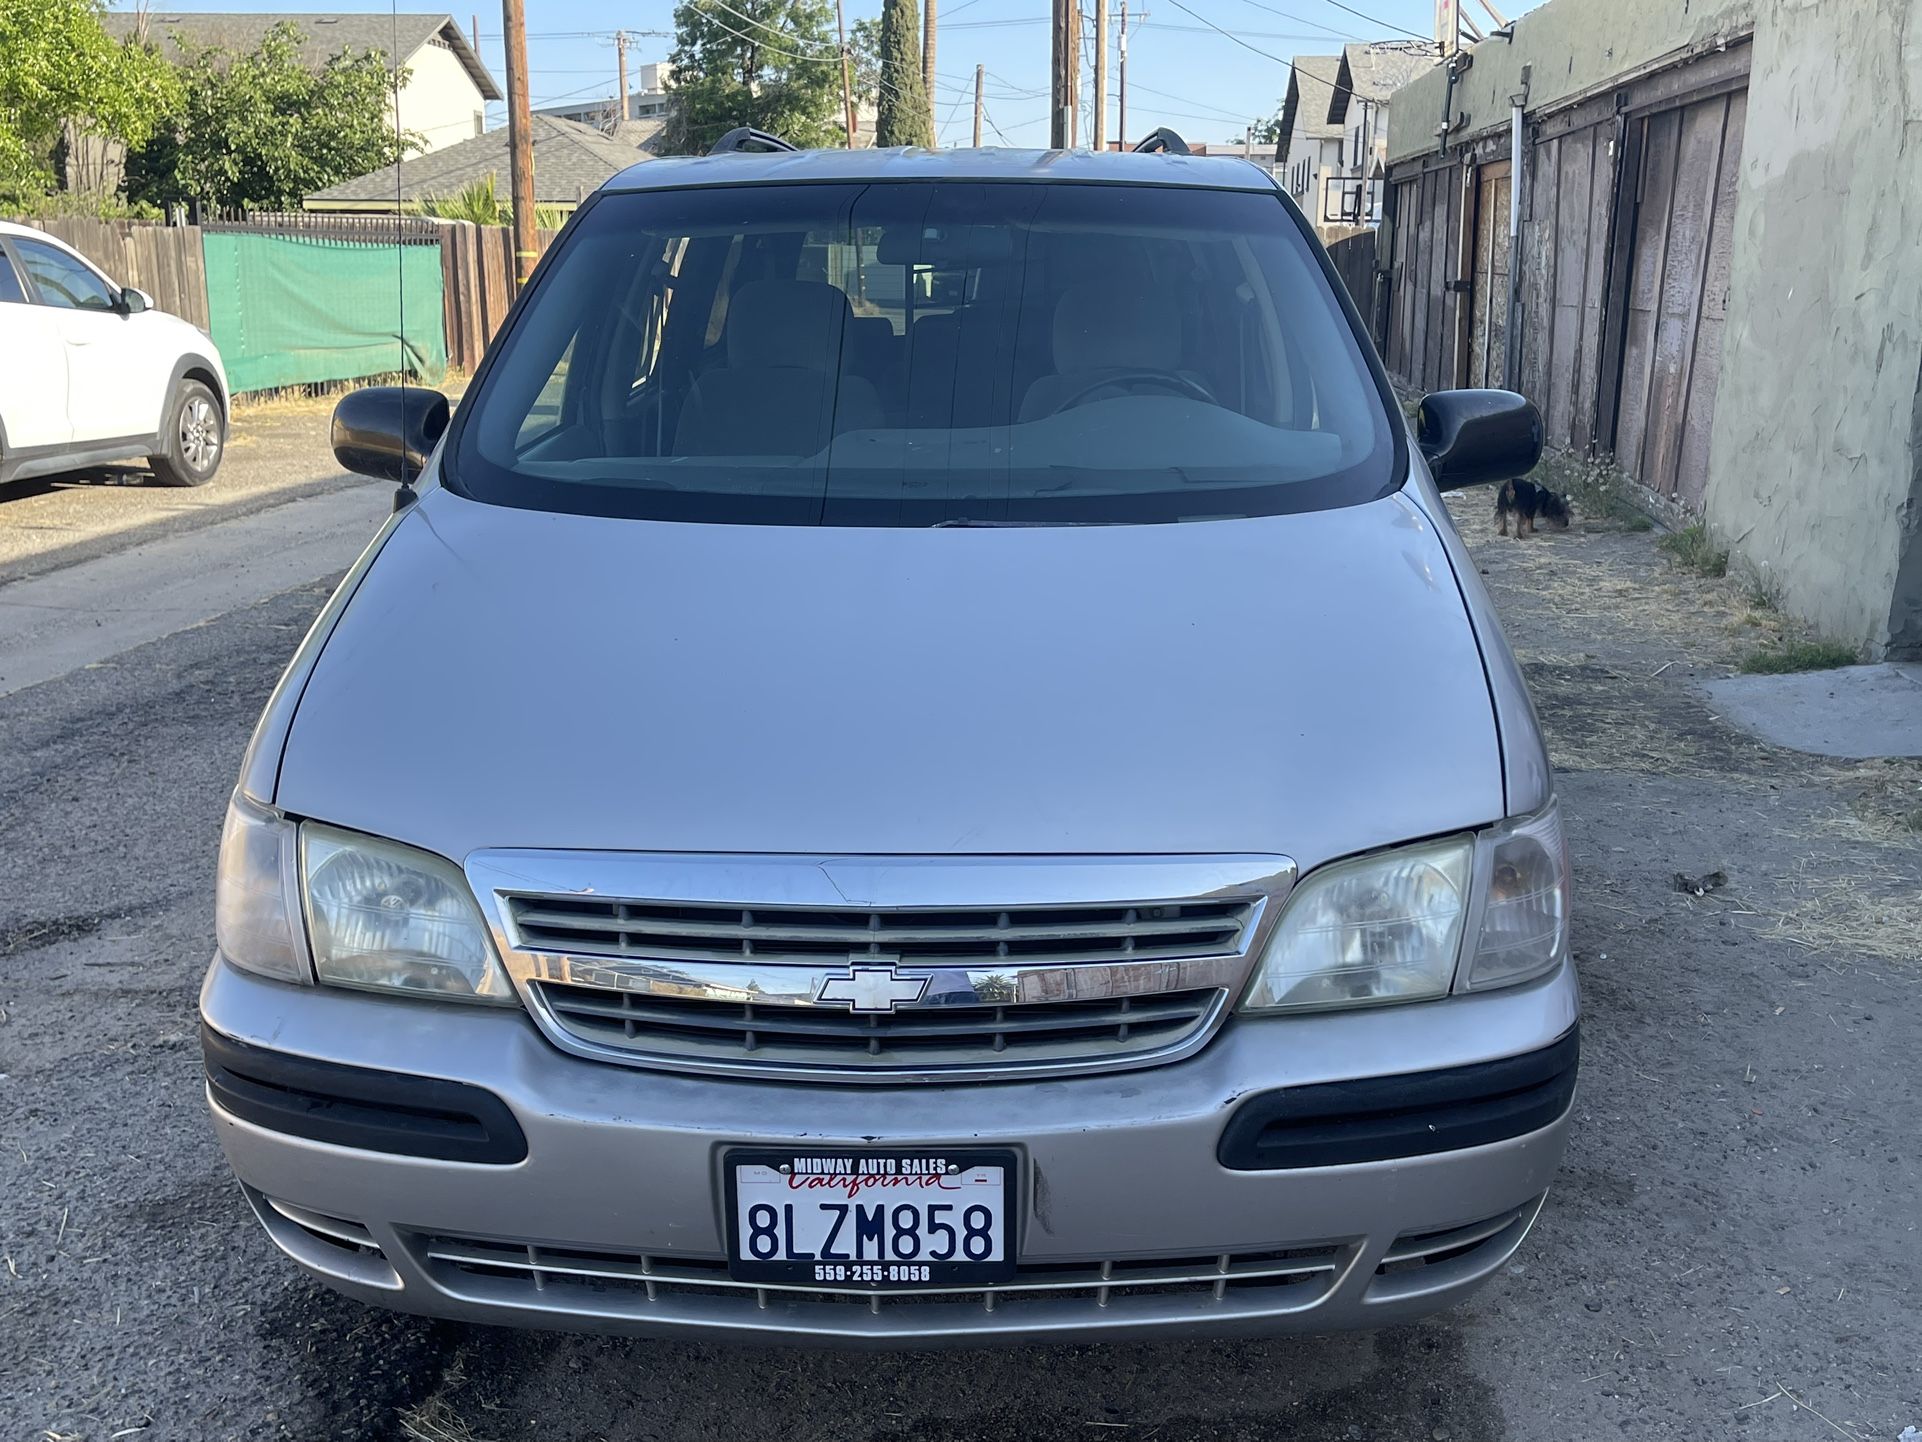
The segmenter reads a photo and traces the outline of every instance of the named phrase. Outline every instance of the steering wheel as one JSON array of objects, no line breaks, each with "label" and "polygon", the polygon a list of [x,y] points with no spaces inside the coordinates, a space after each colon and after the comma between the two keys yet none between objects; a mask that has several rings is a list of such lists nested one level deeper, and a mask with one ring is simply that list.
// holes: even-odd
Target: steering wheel
[{"label": "steering wheel", "polygon": [[1219,405],[1218,400],[1206,386],[1188,377],[1170,372],[1145,369],[1136,369],[1117,372],[1092,381],[1071,393],[1050,411],[1049,415],[1057,415],[1087,401],[1106,389],[1144,385],[1154,387],[1170,393],[1182,395],[1212,405]]}]

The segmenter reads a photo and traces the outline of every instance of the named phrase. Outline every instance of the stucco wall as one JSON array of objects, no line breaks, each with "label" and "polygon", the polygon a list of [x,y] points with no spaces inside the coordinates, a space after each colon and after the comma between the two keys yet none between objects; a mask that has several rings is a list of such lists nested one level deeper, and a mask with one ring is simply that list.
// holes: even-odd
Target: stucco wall
[{"label": "stucco wall", "polygon": [[484,101],[471,76],[451,49],[428,43],[408,59],[409,77],[400,94],[399,128],[421,135],[429,152],[473,137],[476,133],[473,117],[476,111],[484,111]]},{"label": "stucco wall", "polygon": [[1706,497],[1707,523],[1743,563],[1762,575],[1787,608],[1841,640],[1900,655],[1922,654],[1922,257],[1922,0],[1755,0],[1758,10],[1730,285],[1729,310]]},{"label": "stucco wall", "polygon": [[[1516,19],[1513,41],[1488,40],[1474,47],[1472,67],[1458,80],[1449,106],[1450,118],[1466,112],[1469,123],[1451,135],[1451,143],[1508,122],[1511,96],[1521,92],[1523,64],[1531,66],[1528,107],[1531,115],[1645,71],[1709,49],[1749,29],[1755,7],[1770,0],[1554,0]],[[1391,163],[1435,146],[1447,88],[1445,69],[1439,66],[1395,93],[1389,117],[1388,152]],[[1826,0],[1833,8],[1848,9],[1862,0]]]}]

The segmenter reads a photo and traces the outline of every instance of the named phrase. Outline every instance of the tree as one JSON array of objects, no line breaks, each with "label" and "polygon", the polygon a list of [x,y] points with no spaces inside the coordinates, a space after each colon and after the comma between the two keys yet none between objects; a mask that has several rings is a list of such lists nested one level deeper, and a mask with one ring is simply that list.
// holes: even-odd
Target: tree
[{"label": "tree", "polygon": [[831,7],[821,0],[686,0],[675,8],[675,38],[670,86],[674,95],[666,148],[671,153],[702,153],[728,129],[744,125],[770,132],[804,148],[833,145],[840,135],[840,60],[833,36]]},{"label": "tree", "polygon": [[1272,116],[1257,123],[1254,129],[1253,139],[1259,144],[1272,145],[1280,140],[1280,121],[1278,116]]},{"label": "tree", "polygon": [[923,52],[919,36],[919,8],[917,0],[882,0],[880,66],[875,145],[880,146],[932,146],[934,142],[929,105],[922,75]]},{"label": "tree", "polygon": [[310,192],[398,162],[419,140],[396,132],[390,111],[396,79],[382,51],[340,52],[316,68],[302,55],[302,32],[293,22],[281,22],[268,31],[254,51],[242,54],[210,46],[190,52],[180,71],[185,98],[166,128],[129,161],[129,190],[136,198],[162,205],[187,201],[240,209],[292,209]]},{"label": "tree", "polygon": [[[449,194],[427,196],[420,204],[421,213],[431,217],[464,221],[487,226],[504,226],[512,223],[512,204],[500,194],[498,173],[491,171],[484,176]],[[547,230],[559,230],[565,222],[565,214],[560,207],[552,205],[536,205],[536,228]]]},{"label": "tree", "polygon": [[177,105],[181,88],[171,68],[155,52],[134,43],[116,43],[102,28],[100,0],[0,0],[0,183],[40,190],[52,184],[51,159],[65,123],[71,121],[78,130],[139,145],[153,133],[155,118]]}]

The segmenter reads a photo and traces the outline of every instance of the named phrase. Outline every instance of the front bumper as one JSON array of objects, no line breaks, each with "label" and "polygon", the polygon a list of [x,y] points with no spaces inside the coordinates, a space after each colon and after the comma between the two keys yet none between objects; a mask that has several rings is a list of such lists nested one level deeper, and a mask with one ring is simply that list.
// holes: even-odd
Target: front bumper
[{"label": "front bumper", "polygon": [[[1576,1025],[1577,985],[1568,967],[1530,986],[1399,1008],[1232,1022],[1197,1056],[1152,1070],[1020,1083],[859,1088],[693,1077],[584,1061],[557,1052],[522,1012],[405,1001],[263,981],[216,960],[201,995],[204,1021],[220,1036],[281,1053],[468,1084],[498,1096],[525,1134],[526,1156],[507,1165],[441,1160],[347,1147],[263,1127],[213,1106],[222,1146],[264,1225],[281,1249],[339,1289],[370,1302],[433,1316],[511,1325],[857,1345],[901,1345],[1327,1330],[1396,1324],[1459,1301],[1505,1262],[1532,1222],[1562,1154],[1569,1115],[1508,1139],[1396,1160],[1257,1171],[1224,1168],[1218,1156],[1225,1122],[1242,1098],[1283,1088],[1470,1066],[1547,1049]],[[1008,1147],[1020,1156],[1019,1276],[1011,1287],[949,1295],[758,1289],[729,1282],[724,1263],[722,1155],[731,1146]]]}]

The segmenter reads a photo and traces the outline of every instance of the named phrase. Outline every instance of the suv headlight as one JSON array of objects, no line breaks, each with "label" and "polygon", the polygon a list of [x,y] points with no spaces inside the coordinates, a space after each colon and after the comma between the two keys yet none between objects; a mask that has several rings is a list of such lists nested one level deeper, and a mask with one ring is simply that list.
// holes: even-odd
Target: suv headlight
[{"label": "suv headlight", "polygon": [[[1569,913],[1569,866],[1556,804],[1543,811],[1478,833],[1408,846],[1333,863],[1308,874],[1288,898],[1240,1006],[1255,1013],[1344,1008],[1437,998],[1461,991],[1516,985],[1550,971],[1566,957]],[[1464,937],[1473,926],[1473,942],[1464,956]]]},{"label": "suv headlight", "polygon": [[301,869],[316,976],[322,983],[478,1002],[518,1004],[465,878],[456,866],[440,856],[386,840],[307,822],[301,829]]}]

